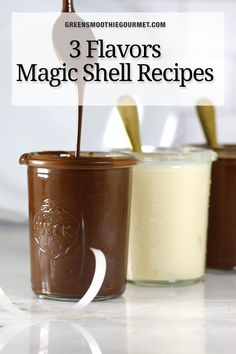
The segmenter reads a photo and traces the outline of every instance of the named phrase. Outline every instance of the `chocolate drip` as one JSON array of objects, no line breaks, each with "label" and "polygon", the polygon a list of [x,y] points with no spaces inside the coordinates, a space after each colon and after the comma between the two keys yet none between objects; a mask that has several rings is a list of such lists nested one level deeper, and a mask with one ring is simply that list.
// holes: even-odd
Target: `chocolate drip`
[{"label": "chocolate drip", "polygon": [[77,141],[76,152],[75,156],[80,156],[80,152],[81,138],[82,123],[83,109],[83,105],[78,105],[78,120],[77,137]]},{"label": "chocolate drip", "polygon": [[[77,116],[78,120],[77,127],[77,141],[75,155],[76,157],[80,156],[81,135],[82,127],[83,106],[84,88],[84,83],[80,82],[80,79],[79,82],[77,86],[78,92],[78,101]],[[62,12],[73,13],[75,12],[73,1],[74,0],[63,0],[63,3]]]}]

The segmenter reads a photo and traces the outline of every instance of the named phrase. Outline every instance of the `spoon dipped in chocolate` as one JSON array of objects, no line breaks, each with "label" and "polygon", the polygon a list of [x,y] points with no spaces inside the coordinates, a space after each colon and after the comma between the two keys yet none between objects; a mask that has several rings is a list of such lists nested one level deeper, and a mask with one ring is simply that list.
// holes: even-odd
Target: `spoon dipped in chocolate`
[{"label": "spoon dipped in chocolate", "polygon": [[74,8],[73,0],[63,0],[62,5],[62,11],[53,28],[52,34],[54,49],[59,59],[66,68],[67,71],[76,67],[77,71],[73,71],[71,75],[77,87],[78,99],[77,111],[78,119],[77,142],[76,147],[75,156],[80,156],[81,135],[82,127],[82,121],[84,102],[85,83],[84,65],[89,64],[94,65],[97,61],[97,53],[95,53],[93,57],[87,58],[86,54],[87,42],[89,40],[95,40],[95,37],[92,31],[89,27],[71,28],[66,28],[65,23],[85,22],[82,18],[77,15]]}]

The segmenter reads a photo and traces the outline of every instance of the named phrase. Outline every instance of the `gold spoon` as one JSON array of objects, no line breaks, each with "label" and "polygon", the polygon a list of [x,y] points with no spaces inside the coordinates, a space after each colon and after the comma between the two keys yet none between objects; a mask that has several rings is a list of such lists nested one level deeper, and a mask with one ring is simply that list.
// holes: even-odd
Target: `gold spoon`
[{"label": "gold spoon", "polygon": [[196,108],[201,125],[206,139],[208,144],[211,148],[216,148],[218,147],[216,130],[216,118],[214,106],[212,104],[210,100],[206,99],[202,99],[198,101]]},{"label": "gold spoon", "polygon": [[132,147],[133,151],[138,152],[142,152],[141,145],[140,131],[139,124],[138,112],[137,108],[136,103],[132,97],[130,96],[121,96],[118,100],[117,104],[117,108],[119,112],[123,122]]}]

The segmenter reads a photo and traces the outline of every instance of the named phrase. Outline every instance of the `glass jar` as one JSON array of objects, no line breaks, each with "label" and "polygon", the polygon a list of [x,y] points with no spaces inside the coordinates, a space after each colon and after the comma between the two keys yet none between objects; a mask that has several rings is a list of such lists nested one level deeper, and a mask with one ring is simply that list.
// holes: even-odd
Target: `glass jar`
[{"label": "glass jar", "polygon": [[202,278],[205,268],[206,244],[211,166],[212,162],[216,157],[214,151],[191,147],[186,147],[181,149],[159,149],[151,153],[134,154],[139,161],[138,165],[134,167],[133,176],[130,241],[129,246],[128,279],[132,283],[152,285],[185,284],[195,282]]},{"label": "glass jar", "polygon": [[218,154],[218,159],[213,163],[212,172],[212,179],[210,203],[208,236],[207,267],[214,269],[231,270],[236,269],[236,145],[225,145],[213,150]]},{"label": "glass jar", "polygon": [[55,151],[24,154],[20,159],[20,163],[28,165],[29,213],[30,236],[31,272],[32,290],[41,297],[69,300],[82,298],[89,287],[93,277],[95,267],[95,263],[91,248],[101,249],[106,258],[107,268],[105,278],[96,298],[101,299],[117,296],[124,292],[126,280],[130,202],[130,194],[132,174],[132,166],[136,163],[133,157],[115,154],[89,153],[82,153],[80,157],[76,157],[71,153]]}]

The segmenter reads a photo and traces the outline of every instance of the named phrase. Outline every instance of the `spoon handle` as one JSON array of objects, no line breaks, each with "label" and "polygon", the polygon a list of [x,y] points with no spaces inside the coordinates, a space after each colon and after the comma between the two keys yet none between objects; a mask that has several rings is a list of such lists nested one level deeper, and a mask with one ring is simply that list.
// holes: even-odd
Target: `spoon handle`
[{"label": "spoon handle", "polygon": [[207,105],[201,105],[201,100],[199,103],[197,107],[196,106],[201,125],[203,129],[207,142],[210,147],[215,148],[218,146],[217,139],[216,128],[215,111],[214,107],[211,103],[211,102],[207,100],[207,101],[204,102],[209,104]]},{"label": "spoon handle", "polygon": [[131,96],[123,96],[119,98],[117,107],[123,122],[126,131],[130,141],[133,151],[137,152],[141,152],[141,141],[139,123],[138,112],[136,104],[134,100]]},{"label": "spoon handle", "polygon": [[126,118],[123,116],[123,122],[128,135],[132,146],[134,151],[137,152],[141,152],[141,140],[140,136],[139,123],[137,109],[135,106],[127,106],[126,108],[130,115],[127,115]]},{"label": "spoon handle", "polygon": [[75,12],[73,1],[74,0],[63,0],[62,11],[63,12],[71,13]]}]

